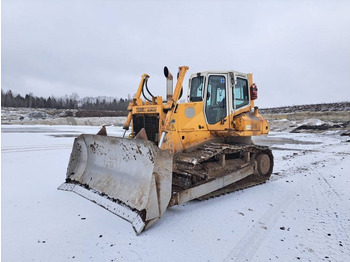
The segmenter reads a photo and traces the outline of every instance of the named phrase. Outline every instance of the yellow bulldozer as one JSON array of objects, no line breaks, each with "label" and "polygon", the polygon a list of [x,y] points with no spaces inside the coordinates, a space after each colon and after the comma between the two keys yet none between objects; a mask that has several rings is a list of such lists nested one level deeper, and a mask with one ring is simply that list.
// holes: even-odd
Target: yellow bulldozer
[{"label": "yellow bulldozer", "polygon": [[259,113],[258,107],[254,107],[254,101],[257,97],[257,87],[253,80],[252,75],[235,71],[206,71],[192,74],[189,79],[187,103],[178,103],[183,91],[183,83],[188,66],[181,66],[178,71],[176,85],[173,89],[173,77],[166,66],[164,70],[167,84],[166,101],[160,96],[153,96],[147,86],[149,75],[143,74],[135,96],[128,107],[129,113],[124,127],[125,131],[133,126],[128,138],[107,136],[105,132],[100,132],[96,135],[83,134],[75,139],[66,175],[66,181],[58,189],[72,191],[94,202],[131,223],[137,235],[153,224],[163,215],[167,208],[195,199],[202,200],[263,183],[271,176],[273,165],[273,156],[271,150],[267,147],[252,144],[251,136],[269,134],[269,124]]}]

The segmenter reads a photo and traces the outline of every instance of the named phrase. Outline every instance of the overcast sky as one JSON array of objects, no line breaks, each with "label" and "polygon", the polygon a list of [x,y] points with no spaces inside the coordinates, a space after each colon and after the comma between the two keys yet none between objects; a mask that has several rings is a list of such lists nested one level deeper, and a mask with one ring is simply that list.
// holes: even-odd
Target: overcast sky
[{"label": "overcast sky", "polygon": [[[223,1],[219,0],[211,1],[101,1],[71,0],[33,1],[2,0],[2,57],[2,89],[6,91],[10,89],[16,93],[25,94],[31,92],[35,95],[47,97],[53,95],[58,97],[75,92],[81,97],[90,96],[109,96],[124,98],[135,93],[142,73],[150,74],[149,87],[153,94],[165,96],[165,80],[162,69],[166,64],[175,76],[179,66],[186,65],[190,67],[188,74],[208,70],[234,70],[253,74],[259,89],[258,106],[263,107],[344,101],[350,101],[350,1]],[[183,87],[187,88],[187,79]]]}]

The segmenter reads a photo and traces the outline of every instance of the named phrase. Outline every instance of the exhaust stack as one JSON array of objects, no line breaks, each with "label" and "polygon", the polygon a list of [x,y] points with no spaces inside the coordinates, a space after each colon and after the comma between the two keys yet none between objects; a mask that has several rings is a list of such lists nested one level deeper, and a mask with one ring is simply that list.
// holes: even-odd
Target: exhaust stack
[{"label": "exhaust stack", "polygon": [[167,101],[171,101],[173,96],[173,77],[172,75],[166,66],[164,68],[164,74],[167,79],[167,89],[166,91]]}]

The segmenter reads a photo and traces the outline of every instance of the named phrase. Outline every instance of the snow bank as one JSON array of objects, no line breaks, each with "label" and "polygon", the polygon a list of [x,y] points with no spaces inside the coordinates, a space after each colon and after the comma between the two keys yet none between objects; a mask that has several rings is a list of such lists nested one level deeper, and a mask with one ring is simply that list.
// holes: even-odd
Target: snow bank
[{"label": "snow bank", "polygon": [[[1,115],[1,124],[6,125],[68,125],[91,126],[100,126],[104,125],[117,126],[123,126],[126,120],[126,117],[76,117],[66,116],[68,110],[46,109],[17,108],[2,108]],[[74,113],[74,110],[69,110],[69,111]]]}]

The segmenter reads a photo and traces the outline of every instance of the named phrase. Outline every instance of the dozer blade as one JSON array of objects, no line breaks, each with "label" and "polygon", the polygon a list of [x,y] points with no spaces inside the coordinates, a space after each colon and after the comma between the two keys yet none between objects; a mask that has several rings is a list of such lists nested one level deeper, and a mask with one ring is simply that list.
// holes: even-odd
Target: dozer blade
[{"label": "dozer blade", "polygon": [[61,185],[58,189],[68,191],[72,191],[88,199],[105,208],[115,214],[132,223],[134,230],[138,234],[156,222],[164,213],[169,203],[171,197],[172,175],[172,155],[171,151],[159,150],[152,142],[135,139],[126,139],[108,136],[90,135],[83,134],[75,139],[67,171],[67,175],[66,182]]}]

